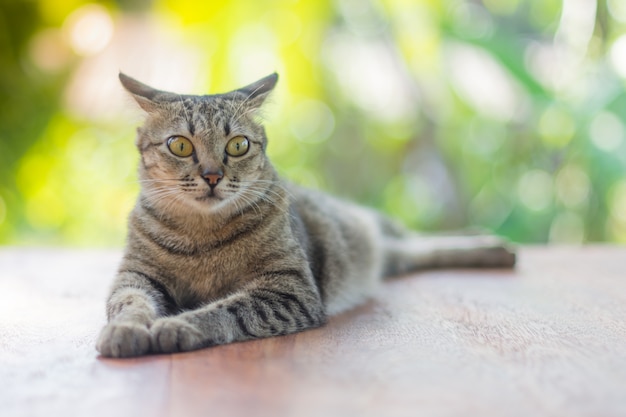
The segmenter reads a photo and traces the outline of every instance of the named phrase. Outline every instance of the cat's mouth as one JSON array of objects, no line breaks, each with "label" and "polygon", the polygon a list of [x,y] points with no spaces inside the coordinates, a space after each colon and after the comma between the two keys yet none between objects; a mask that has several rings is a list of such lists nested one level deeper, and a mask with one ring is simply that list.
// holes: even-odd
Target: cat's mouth
[{"label": "cat's mouth", "polygon": [[213,189],[211,189],[204,194],[195,198],[195,200],[199,202],[214,201],[220,201],[224,199],[221,196],[217,195]]},{"label": "cat's mouth", "polygon": [[202,195],[195,198],[196,201],[203,202],[209,201],[213,202],[222,201],[224,198],[218,194],[214,188],[212,188],[206,192]]}]

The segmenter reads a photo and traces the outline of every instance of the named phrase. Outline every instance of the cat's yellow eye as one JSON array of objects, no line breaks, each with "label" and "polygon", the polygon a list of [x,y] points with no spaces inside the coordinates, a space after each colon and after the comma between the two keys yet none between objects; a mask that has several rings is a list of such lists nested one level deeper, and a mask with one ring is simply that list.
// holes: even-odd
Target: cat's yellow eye
[{"label": "cat's yellow eye", "polygon": [[193,151],[193,146],[190,140],[184,137],[180,136],[171,136],[167,141],[167,145],[170,151],[175,155],[181,157],[187,157],[192,155]]},{"label": "cat's yellow eye", "polygon": [[235,156],[235,157],[244,155],[248,151],[249,147],[249,142],[247,138],[243,136],[237,136],[232,139],[227,143],[226,148],[226,153],[231,156]]}]

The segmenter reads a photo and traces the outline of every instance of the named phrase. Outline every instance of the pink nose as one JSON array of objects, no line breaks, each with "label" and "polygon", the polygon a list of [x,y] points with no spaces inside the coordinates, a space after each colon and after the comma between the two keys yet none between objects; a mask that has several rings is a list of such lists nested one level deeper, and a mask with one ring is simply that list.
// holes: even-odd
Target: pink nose
[{"label": "pink nose", "polygon": [[216,171],[207,171],[203,172],[202,176],[207,183],[211,188],[215,187],[221,180],[223,177],[223,172],[220,170]]}]

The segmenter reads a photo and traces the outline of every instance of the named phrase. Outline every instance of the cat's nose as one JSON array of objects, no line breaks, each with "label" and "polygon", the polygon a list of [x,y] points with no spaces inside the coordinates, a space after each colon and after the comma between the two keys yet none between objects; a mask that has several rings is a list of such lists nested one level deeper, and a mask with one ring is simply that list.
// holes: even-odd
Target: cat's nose
[{"label": "cat's nose", "polygon": [[213,188],[222,180],[223,176],[223,171],[221,170],[213,171],[209,170],[205,170],[202,174],[202,177],[207,183],[211,188]]}]

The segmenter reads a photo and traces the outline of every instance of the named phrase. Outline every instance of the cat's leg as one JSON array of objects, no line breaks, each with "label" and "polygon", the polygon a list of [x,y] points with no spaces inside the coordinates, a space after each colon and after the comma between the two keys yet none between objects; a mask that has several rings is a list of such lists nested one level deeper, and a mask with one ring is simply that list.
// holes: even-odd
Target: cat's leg
[{"label": "cat's leg", "polygon": [[301,277],[275,276],[268,279],[259,279],[241,290],[223,299],[213,302],[198,309],[182,313],[175,316],[165,317],[156,320],[151,327],[152,346],[155,353],[170,353],[194,350],[199,348],[245,340],[288,334],[319,326],[325,322],[325,314],[317,289]]},{"label": "cat's leg", "polygon": [[165,314],[168,308],[167,296],[160,287],[157,281],[140,271],[120,271],[117,276],[107,303],[107,311],[108,323],[101,331],[96,348],[105,357],[128,357],[146,354],[151,351],[151,337],[149,328],[155,319]]},{"label": "cat's leg", "polygon": [[500,238],[488,235],[448,236],[421,236],[413,235],[401,238],[392,237],[383,240],[383,245],[385,256],[385,275],[390,276],[423,269],[448,268],[510,268],[514,266],[516,261],[516,253],[509,244]]}]

